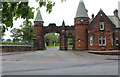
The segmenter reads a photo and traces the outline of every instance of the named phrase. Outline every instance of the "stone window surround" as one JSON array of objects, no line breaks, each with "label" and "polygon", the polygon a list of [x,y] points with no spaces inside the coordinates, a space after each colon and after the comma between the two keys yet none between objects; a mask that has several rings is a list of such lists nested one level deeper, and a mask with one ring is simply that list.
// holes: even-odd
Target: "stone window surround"
[{"label": "stone window surround", "polygon": [[[100,23],[100,30],[104,30],[104,22],[102,20]],[[103,29],[102,27],[103,25]]]},{"label": "stone window surround", "polygon": [[[101,44],[98,45],[101,46],[106,46],[106,37],[104,36],[99,36],[98,39],[98,44],[101,39]],[[105,44],[103,44],[103,41],[105,37]]]},{"label": "stone window surround", "polygon": [[117,36],[115,39],[116,41],[116,46],[120,45],[119,44],[119,43],[117,43],[118,41],[119,42],[119,38]]}]

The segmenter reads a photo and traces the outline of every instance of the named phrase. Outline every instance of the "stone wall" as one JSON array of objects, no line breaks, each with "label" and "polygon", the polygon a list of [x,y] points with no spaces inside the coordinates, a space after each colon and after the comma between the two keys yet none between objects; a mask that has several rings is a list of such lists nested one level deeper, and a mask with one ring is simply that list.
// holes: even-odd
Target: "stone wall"
[{"label": "stone wall", "polygon": [[1,50],[2,48],[2,52],[10,52],[23,51],[30,51],[34,50],[34,48],[30,46],[3,46],[1,47],[0,48]]}]

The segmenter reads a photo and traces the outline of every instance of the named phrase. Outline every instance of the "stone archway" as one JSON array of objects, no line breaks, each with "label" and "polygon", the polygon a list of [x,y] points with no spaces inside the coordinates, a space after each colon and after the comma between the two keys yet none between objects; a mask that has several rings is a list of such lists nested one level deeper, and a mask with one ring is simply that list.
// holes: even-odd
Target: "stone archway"
[{"label": "stone archway", "polygon": [[[44,38],[45,34],[50,33],[59,33],[60,35],[60,50],[67,50],[67,39],[70,38],[74,38],[74,27],[67,26],[61,25],[63,26],[56,26],[56,24],[55,23],[49,24],[49,25],[45,27],[45,25],[44,27],[42,22],[37,23],[39,22],[33,22],[35,23],[34,28],[34,34],[35,38],[33,39],[34,41],[34,48],[37,50],[44,50],[45,48],[45,43]],[[73,44],[73,50],[75,46]]]},{"label": "stone archway", "polygon": [[[52,47],[54,48],[58,48],[56,49],[60,48],[60,34],[59,33],[51,32],[53,33],[48,33],[44,35],[45,43],[45,48],[47,49]],[[54,45],[56,47],[53,47]]]}]

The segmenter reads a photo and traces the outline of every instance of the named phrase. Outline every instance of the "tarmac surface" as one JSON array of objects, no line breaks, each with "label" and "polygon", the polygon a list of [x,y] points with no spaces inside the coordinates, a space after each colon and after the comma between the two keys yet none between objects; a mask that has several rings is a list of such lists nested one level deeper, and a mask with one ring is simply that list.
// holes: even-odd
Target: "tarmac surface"
[{"label": "tarmac surface", "polygon": [[0,62],[2,62],[2,74],[5,75],[118,75],[118,56],[116,55],[101,55],[88,53],[87,51],[75,51],[71,50],[65,51],[61,51],[56,48],[50,48],[46,50],[33,51],[19,52],[12,52],[3,53],[1,54],[2,60]]}]

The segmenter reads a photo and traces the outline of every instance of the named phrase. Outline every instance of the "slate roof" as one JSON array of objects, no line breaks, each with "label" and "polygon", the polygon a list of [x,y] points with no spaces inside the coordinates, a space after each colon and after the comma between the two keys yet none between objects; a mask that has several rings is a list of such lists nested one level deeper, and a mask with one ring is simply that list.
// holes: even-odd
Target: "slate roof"
[{"label": "slate roof", "polygon": [[43,21],[41,14],[39,7],[37,13],[35,20],[36,21]]},{"label": "slate roof", "polygon": [[118,17],[114,16],[108,16],[111,21],[115,24],[116,28],[120,28],[120,19]]},{"label": "slate roof", "polygon": [[80,0],[78,8],[76,14],[75,18],[82,17],[88,17],[87,11],[85,7],[85,5],[83,1],[84,0]]}]

